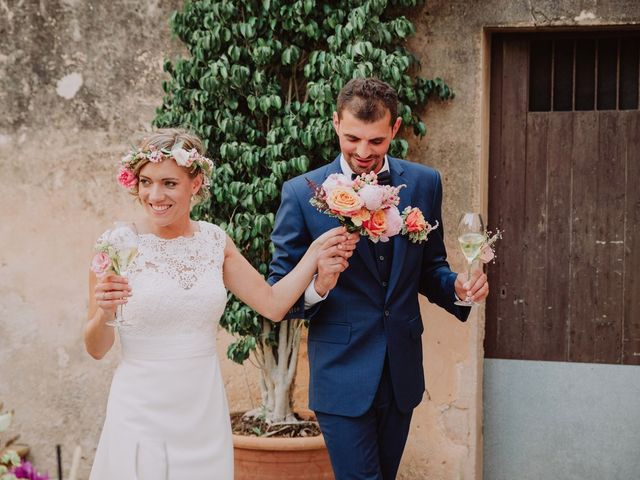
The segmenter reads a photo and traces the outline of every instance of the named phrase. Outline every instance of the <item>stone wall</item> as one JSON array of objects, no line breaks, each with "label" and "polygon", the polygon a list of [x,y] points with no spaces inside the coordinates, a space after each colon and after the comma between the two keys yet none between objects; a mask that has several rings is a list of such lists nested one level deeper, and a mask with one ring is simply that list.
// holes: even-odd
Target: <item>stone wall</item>
[{"label": "stone wall", "polygon": [[[0,170],[0,400],[17,411],[13,432],[21,432],[21,440],[31,445],[35,464],[55,472],[55,444],[61,444],[68,462],[75,445],[83,446],[82,478],[87,478],[104,415],[106,397],[119,348],[97,363],[84,352],[82,337],[87,305],[87,267],[94,238],[114,220],[137,217],[136,205],[113,182],[114,165],[138,132],[148,130],[156,107],[161,104],[162,59],[184,52],[177,39],[172,39],[166,23],[170,12],[182,3],[177,0],[91,2],[86,0],[26,0],[0,3]],[[436,166],[442,173],[444,182],[444,224],[453,266],[459,268],[464,264],[452,240],[458,213],[469,208],[486,210],[486,63],[484,27],[522,27],[629,23],[638,20],[637,1],[455,1],[434,0],[417,10],[414,17],[419,29],[411,44],[421,60],[425,76],[442,75],[458,94],[452,102],[431,104],[426,110],[428,134],[422,141],[412,140],[412,160]],[[410,438],[399,476],[404,480],[480,478],[483,311],[478,308],[465,325],[423,301],[425,362],[428,394],[415,413]],[[231,408],[241,410],[258,403],[257,372],[250,364],[240,367],[222,359]],[[306,404],[306,376],[303,362],[296,392],[298,404]],[[220,352],[224,351],[229,338],[221,331]]]}]

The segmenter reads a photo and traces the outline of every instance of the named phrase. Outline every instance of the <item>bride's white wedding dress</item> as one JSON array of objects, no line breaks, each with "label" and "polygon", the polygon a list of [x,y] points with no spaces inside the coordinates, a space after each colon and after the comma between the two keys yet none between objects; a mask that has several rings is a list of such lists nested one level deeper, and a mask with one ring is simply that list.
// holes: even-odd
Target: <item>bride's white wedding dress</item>
[{"label": "bride's white wedding dress", "polygon": [[114,375],[109,396],[105,421],[90,476],[90,480],[135,480],[135,452],[137,442],[165,442],[171,480],[233,480],[233,449],[228,408],[216,351],[216,330],[227,300],[222,274],[226,236],[218,226],[198,221],[199,230],[192,236],[166,240],[151,234],[139,234],[139,253],[130,269],[129,278],[133,293],[124,309],[125,318],[134,325],[119,329],[122,352],[122,360]]}]

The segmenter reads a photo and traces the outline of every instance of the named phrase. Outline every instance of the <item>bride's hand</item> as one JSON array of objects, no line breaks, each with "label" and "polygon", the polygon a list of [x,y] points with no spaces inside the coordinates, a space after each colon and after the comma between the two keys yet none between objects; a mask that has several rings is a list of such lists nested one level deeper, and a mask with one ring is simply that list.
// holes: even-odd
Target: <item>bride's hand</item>
[{"label": "bride's hand", "polygon": [[334,288],[340,275],[349,265],[348,260],[352,255],[360,238],[359,234],[355,233],[347,233],[343,226],[338,228],[330,230],[315,240],[322,245],[317,257],[317,275],[314,286],[319,295],[323,296],[330,290]]},{"label": "bride's hand", "polygon": [[310,247],[311,250],[316,252],[318,256],[322,253],[327,254],[327,251],[331,251],[335,256],[349,249],[342,249],[342,245],[346,242],[349,237],[345,227],[336,227],[325,232],[313,241]]},{"label": "bride's hand", "polygon": [[94,295],[97,304],[106,314],[115,315],[117,307],[126,303],[131,295],[131,289],[126,278],[113,274],[109,274],[101,278],[98,278],[95,288]]}]

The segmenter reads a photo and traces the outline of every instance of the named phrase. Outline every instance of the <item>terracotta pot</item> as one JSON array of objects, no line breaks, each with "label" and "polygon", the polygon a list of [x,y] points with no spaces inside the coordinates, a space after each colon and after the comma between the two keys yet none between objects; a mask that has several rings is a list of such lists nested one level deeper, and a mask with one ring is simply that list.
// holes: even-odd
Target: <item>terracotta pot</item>
[{"label": "terracotta pot", "polygon": [[233,435],[235,474],[233,480],[334,480],[328,452],[322,436],[291,438],[269,438]]}]

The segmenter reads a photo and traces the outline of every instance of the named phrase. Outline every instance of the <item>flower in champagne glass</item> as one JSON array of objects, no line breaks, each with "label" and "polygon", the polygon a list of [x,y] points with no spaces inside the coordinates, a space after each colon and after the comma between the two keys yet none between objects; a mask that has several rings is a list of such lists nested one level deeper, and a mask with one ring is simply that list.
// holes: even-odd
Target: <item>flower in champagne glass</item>
[{"label": "flower in champagne glass", "polygon": [[111,259],[107,253],[103,251],[98,251],[94,256],[91,263],[91,270],[100,278],[105,276],[112,267],[112,263]]},{"label": "flower in champagne glass", "polygon": [[488,263],[495,259],[495,244],[497,240],[502,238],[503,233],[499,228],[493,236],[490,230],[485,233],[485,238],[487,239],[481,248],[478,257],[483,263]]}]

